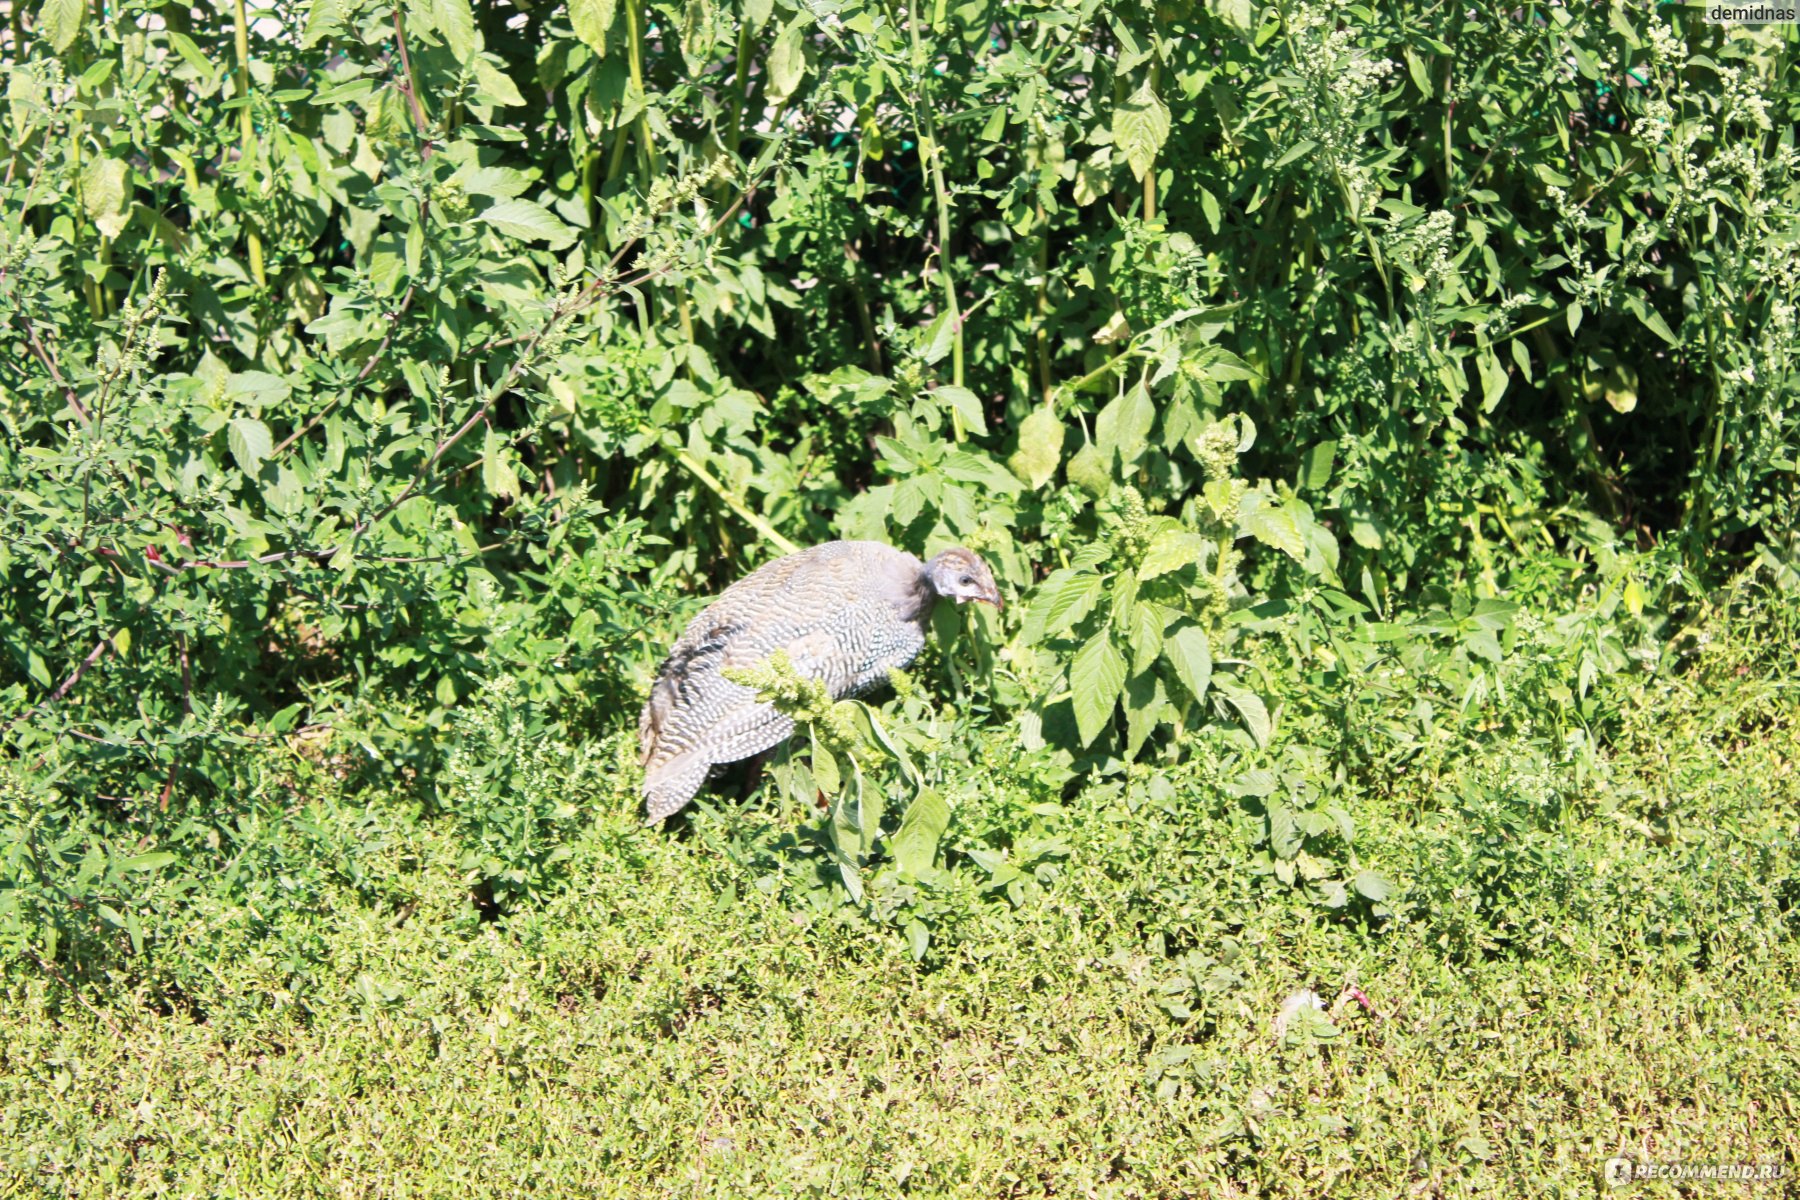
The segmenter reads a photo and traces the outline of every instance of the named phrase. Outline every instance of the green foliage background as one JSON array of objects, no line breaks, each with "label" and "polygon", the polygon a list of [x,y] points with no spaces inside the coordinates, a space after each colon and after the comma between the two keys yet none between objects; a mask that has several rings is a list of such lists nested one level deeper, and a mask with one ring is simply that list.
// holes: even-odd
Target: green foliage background
[{"label": "green foliage background", "polygon": [[[1156,993],[1117,1035],[1158,1103],[1243,1103],[1207,1115],[1213,1168],[1238,1185],[1298,1186],[1258,1155],[1269,1089],[1196,1048],[1225,1024],[1240,947],[1324,928],[1373,956],[1390,934],[1409,948],[1384,965],[1591,962],[1653,946],[1690,968],[1789,954],[1797,886],[1780,798],[1695,778],[1692,811],[1657,782],[1643,708],[1729,680],[1748,700],[1680,708],[1690,745],[1749,745],[1791,767],[1800,415],[1800,189],[1793,29],[1723,29],[1686,7],[1055,3],[655,0],[180,5],[53,0],[6,9],[0,222],[0,721],[0,955],[31,1005],[126,998],[229,1025],[329,1013],[352,978],[365,1015],[409,1005],[311,916],[339,908],[400,925],[421,910],[461,947],[498,919],[521,954],[588,871],[619,872],[675,899],[816,921],[835,953],[900,954],[920,970],[969,971],[1020,921],[1056,924],[1088,898],[1108,953]],[[806,710],[808,735],[749,804],[704,800],[671,846],[634,827],[632,719],[661,651],[709,593],[781,550],[841,536],[980,550],[1012,602],[1004,616],[947,610],[919,671],[878,707]],[[1625,877],[1710,872],[1716,851],[1734,865],[1710,890],[1639,893]],[[1286,1049],[1336,1043],[1343,1006]],[[1484,1134],[1458,1132],[1461,1162],[1488,1163]],[[672,882],[680,854],[731,866]],[[255,984],[219,982],[229,956],[254,963]]]}]

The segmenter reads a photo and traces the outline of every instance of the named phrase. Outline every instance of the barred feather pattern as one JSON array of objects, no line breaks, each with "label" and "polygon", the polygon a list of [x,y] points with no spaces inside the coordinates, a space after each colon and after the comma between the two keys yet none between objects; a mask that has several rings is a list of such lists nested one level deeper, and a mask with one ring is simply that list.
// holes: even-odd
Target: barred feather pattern
[{"label": "barred feather pattern", "polygon": [[770,562],[728,588],[690,623],[660,670],[640,718],[639,735],[647,818],[657,822],[682,809],[702,786],[713,766],[751,757],[785,741],[794,731],[794,723],[748,688],[723,678],[723,669],[755,666],[777,650],[785,650],[799,674],[822,680],[836,699],[860,694],[886,682],[889,670],[909,664],[921,650],[935,595],[925,575],[925,565],[913,555],[877,542],[832,542]]}]

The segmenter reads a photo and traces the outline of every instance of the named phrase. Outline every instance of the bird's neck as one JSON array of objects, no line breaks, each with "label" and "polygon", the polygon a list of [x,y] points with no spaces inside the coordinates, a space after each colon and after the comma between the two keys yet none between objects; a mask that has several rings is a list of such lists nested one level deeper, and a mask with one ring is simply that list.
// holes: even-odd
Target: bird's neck
[{"label": "bird's neck", "polygon": [[938,599],[936,591],[925,578],[921,577],[916,585],[908,591],[897,606],[901,619],[917,623],[922,627],[928,624],[934,606]]}]

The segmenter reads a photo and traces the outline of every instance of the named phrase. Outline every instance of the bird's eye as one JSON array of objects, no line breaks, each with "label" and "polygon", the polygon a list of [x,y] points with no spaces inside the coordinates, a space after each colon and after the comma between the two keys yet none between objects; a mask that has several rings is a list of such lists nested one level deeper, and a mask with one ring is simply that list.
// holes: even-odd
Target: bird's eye
[{"label": "bird's eye", "polygon": [[974,582],[972,576],[966,575],[961,578],[960,583],[965,586],[972,586]]}]

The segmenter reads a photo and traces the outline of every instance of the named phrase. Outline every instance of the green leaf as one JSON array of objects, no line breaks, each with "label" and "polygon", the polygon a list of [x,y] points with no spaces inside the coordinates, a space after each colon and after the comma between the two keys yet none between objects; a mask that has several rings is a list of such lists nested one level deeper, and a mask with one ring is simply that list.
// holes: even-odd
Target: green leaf
[{"label": "green leaf", "polygon": [[511,107],[522,106],[527,102],[510,76],[485,55],[480,55],[474,61],[476,79],[481,92],[498,104]]},{"label": "green leaf", "polygon": [[1108,631],[1104,628],[1087,642],[1077,654],[1070,668],[1070,684],[1074,711],[1083,747],[1090,745],[1110,721],[1124,684],[1126,671],[1123,657],[1113,645]]},{"label": "green leaf", "polygon": [[1282,551],[1299,562],[1305,562],[1306,542],[1297,503],[1290,501],[1283,503],[1265,503],[1257,506],[1248,514],[1247,525],[1250,533],[1260,541]]},{"label": "green leaf", "polygon": [[937,316],[926,326],[921,339],[922,357],[927,365],[935,364],[947,356],[953,348],[957,326],[950,313],[946,310]]},{"label": "green leaf", "polygon": [[1215,683],[1215,690],[1238,714],[1244,725],[1259,747],[1267,747],[1273,732],[1272,721],[1263,700],[1253,692],[1236,684],[1221,679]]},{"label": "green leaf", "polygon": [[1311,138],[1303,139],[1278,158],[1272,165],[1271,170],[1277,170],[1309,154],[1318,149],[1319,143]]},{"label": "green leaf", "polygon": [[988,430],[981,403],[974,393],[965,388],[956,386],[940,386],[933,393],[938,399],[947,404],[961,419],[963,426],[973,434],[985,436]]},{"label": "green leaf", "polygon": [[1097,497],[1105,496],[1112,485],[1112,477],[1107,460],[1092,442],[1084,444],[1068,461],[1066,472],[1069,482]]},{"label": "green leaf", "polygon": [[1608,367],[1601,380],[1602,394],[1608,405],[1621,414],[1633,412],[1638,405],[1638,373],[1623,363],[1615,362]]},{"label": "green leaf", "polygon": [[1155,420],[1155,408],[1146,388],[1140,385],[1129,389],[1117,397],[1102,410],[1095,420],[1095,438],[1100,452],[1109,463],[1116,452],[1126,465],[1134,463],[1148,446],[1148,436]]},{"label": "green leaf", "polygon": [[531,201],[514,198],[499,201],[480,214],[479,219],[507,236],[529,241],[545,241],[554,249],[566,248],[576,240],[576,235],[563,221],[541,205]]},{"label": "green leaf", "polygon": [[343,19],[342,0],[312,0],[308,7],[300,45],[302,49],[310,49],[320,41],[340,33]]},{"label": "green leaf", "polygon": [[941,840],[949,825],[950,807],[935,790],[922,788],[908,807],[899,828],[889,839],[890,850],[900,870],[915,877],[924,878],[932,873]]},{"label": "green leaf", "polygon": [[291,394],[293,388],[282,378],[267,372],[253,370],[231,373],[226,384],[226,396],[237,405],[258,413],[285,402]]},{"label": "green leaf", "polygon": [[1250,0],[1220,0],[1218,7],[1219,15],[1240,33],[1246,34],[1255,33],[1257,5]]},{"label": "green leaf", "polygon": [[228,430],[228,444],[231,454],[245,474],[253,478],[258,474],[261,464],[272,454],[273,442],[269,429],[262,421],[248,417],[238,417],[231,421]]},{"label": "green leaf", "polygon": [[1477,357],[1477,365],[1482,385],[1483,399],[1482,404],[1483,412],[1492,413],[1503,397],[1509,382],[1509,375],[1490,346],[1481,350]]},{"label": "green leaf", "polygon": [[481,34],[475,23],[469,0],[431,0],[433,19],[449,50],[462,62],[472,58],[482,45]]},{"label": "green leaf", "polygon": [[1064,578],[1056,588],[1045,597],[1041,592],[1039,602],[1045,604],[1044,637],[1052,636],[1074,626],[1092,610],[1101,595],[1104,581],[1102,576],[1089,572],[1079,572]]},{"label": "green leaf", "polygon": [[1167,529],[1155,535],[1146,550],[1138,571],[1139,579],[1147,580],[1199,563],[1202,555],[1210,543],[1204,536],[1184,530]]},{"label": "green leaf", "polygon": [[472,161],[457,171],[453,178],[470,194],[502,199],[519,196],[531,186],[531,180],[519,169],[501,166],[481,166]]},{"label": "green leaf", "polygon": [[1304,847],[1304,838],[1293,807],[1282,799],[1271,796],[1265,802],[1265,810],[1269,824],[1269,839],[1271,851],[1279,858],[1293,860]]},{"label": "green leaf", "polygon": [[1445,361],[1439,363],[1435,373],[1443,387],[1446,396],[1452,400],[1458,400],[1468,391],[1468,382],[1466,374],[1460,363]]},{"label": "green leaf", "polygon": [[263,496],[271,511],[283,515],[292,515],[301,511],[305,506],[308,496],[306,481],[285,463],[277,466],[275,481],[262,489]]},{"label": "green leaf", "polygon": [[1518,366],[1521,376],[1528,382],[1532,381],[1533,377],[1531,357],[1523,339],[1514,337],[1509,344],[1514,363]]},{"label": "green leaf", "polygon": [[780,102],[793,95],[805,77],[807,66],[805,51],[804,31],[809,22],[805,15],[799,15],[789,22],[775,40],[767,61],[768,83],[767,93],[770,100]]},{"label": "green leaf", "polygon": [[45,0],[38,13],[38,26],[56,53],[61,54],[68,50],[81,30],[87,6],[85,0]]},{"label": "green leaf", "polygon": [[169,851],[154,851],[136,855],[122,861],[120,865],[124,870],[147,871],[156,870],[176,862],[176,855]]},{"label": "green leaf", "polygon": [[1327,439],[1314,444],[1307,453],[1300,486],[1311,491],[1321,490],[1329,483],[1338,443],[1335,439]]},{"label": "green leaf", "polygon": [[1212,192],[1204,187],[1195,187],[1201,203],[1202,213],[1208,224],[1210,231],[1216,236],[1221,228],[1222,214],[1220,204]]},{"label": "green leaf", "polygon": [[1051,406],[1045,405],[1034,410],[1020,425],[1018,450],[1008,460],[1009,469],[1034,489],[1041,488],[1053,478],[1060,461],[1066,429]]},{"label": "green leaf", "polygon": [[1112,127],[1113,139],[1137,178],[1141,181],[1152,167],[1170,132],[1170,114],[1147,80],[1118,107],[1113,116]]},{"label": "green leaf", "polygon": [[921,777],[902,743],[889,733],[873,709],[859,701],[846,701],[838,703],[837,710],[844,710],[845,704],[850,706],[848,710],[866,741],[878,745],[897,762],[905,779],[916,787],[922,787]]},{"label": "green leaf", "polygon": [[1626,303],[1644,326],[1671,345],[1678,345],[1680,340],[1659,312],[1638,295],[1634,294],[1627,297]]},{"label": "green leaf", "polygon": [[1357,873],[1352,881],[1352,886],[1357,893],[1372,901],[1379,903],[1388,900],[1392,893],[1392,883],[1383,874],[1370,870],[1362,870]]},{"label": "green leaf", "polygon": [[607,34],[613,22],[615,13],[615,0],[569,0],[569,15],[574,34],[601,58],[605,58]]},{"label": "green leaf", "polygon": [[[193,39],[175,30],[169,30],[166,34],[171,46],[190,67],[204,80],[210,80],[216,73],[216,68]],[[314,5],[315,10],[322,6]]]},{"label": "green leaf", "polygon": [[986,488],[999,495],[1016,495],[1020,490],[1019,482],[1013,475],[985,453],[978,450],[958,449],[945,456],[942,465],[943,474],[952,479]]},{"label": "green leaf", "polygon": [[510,450],[506,437],[499,431],[490,425],[485,429],[482,465],[482,479],[487,490],[492,496],[516,498],[520,495],[520,485],[516,472],[510,463]]},{"label": "green leaf", "polygon": [[337,310],[329,312],[306,325],[305,332],[311,336],[324,339],[329,353],[335,354],[341,353],[345,347],[365,337],[365,326],[363,320],[353,312]]},{"label": "green leaf", "polygon": [[1148,670],[1163,651],[1163,631],[1168,619],[1168,610],[1155,602],[1141,600],[1133,606],[1129,622],[1129,637],[1131,653],[1131,672],[1139,676]]},{"label": "green leaf", "polygon": [[84,162],[78,178],[83,209],[103,235],[115,240],[123,231],[129,220],[130,196],[127,186],[128,168],[124,161],[96,156]]},{"label": "green leaf", "polygon": [[1435,91],[1425,63],[1416,51],[1409,47],[1404,52],[1404,57],[1411,79],[1422,95],[1428,98],[1432,97]]},{"label": "green leaf", "polygon": [[828,796],[837,796],[842,788],[842,776],[836,759],[826,747],[822,745],[815,734],[812,740],[811,755],[812,772],[820,790]]},{"label": "green leaf", "polygon": [[1167,705],[1162,681],[1152,674],[1139,674],[1128,681],[1124,693],[1127,722],[1126,755],[1128,759],[1135,759],[1144,742],[1163,718]]},{"label": "green leaf", "polygon": [[1477,628],[1466,631],[1463,636],[1464,643],[1471,652],[1488,661],[1497,664],[1502,663],[1504,656],[1503,650],[1495,635],[1487,629]]},{"label": "green leaf", "polygon": [[1204,700],[1211,682],[1213,666],[1210,643],[1203,629],[1193,622],[1184,620],[1175,630],[1165,633],[1162,644],[1162,655],[1172,666],[1179,681],[1196,701]]},{"label": "green leaf", "polygon": [[[840,795],[832,810],[832,839],[846,887],[860,902],[861,892],[860,864],[867,854],[876,832],[866,823],[859,780],[857,786]],[[808,794],[819,787],[815,776],[808,790]]]}]

